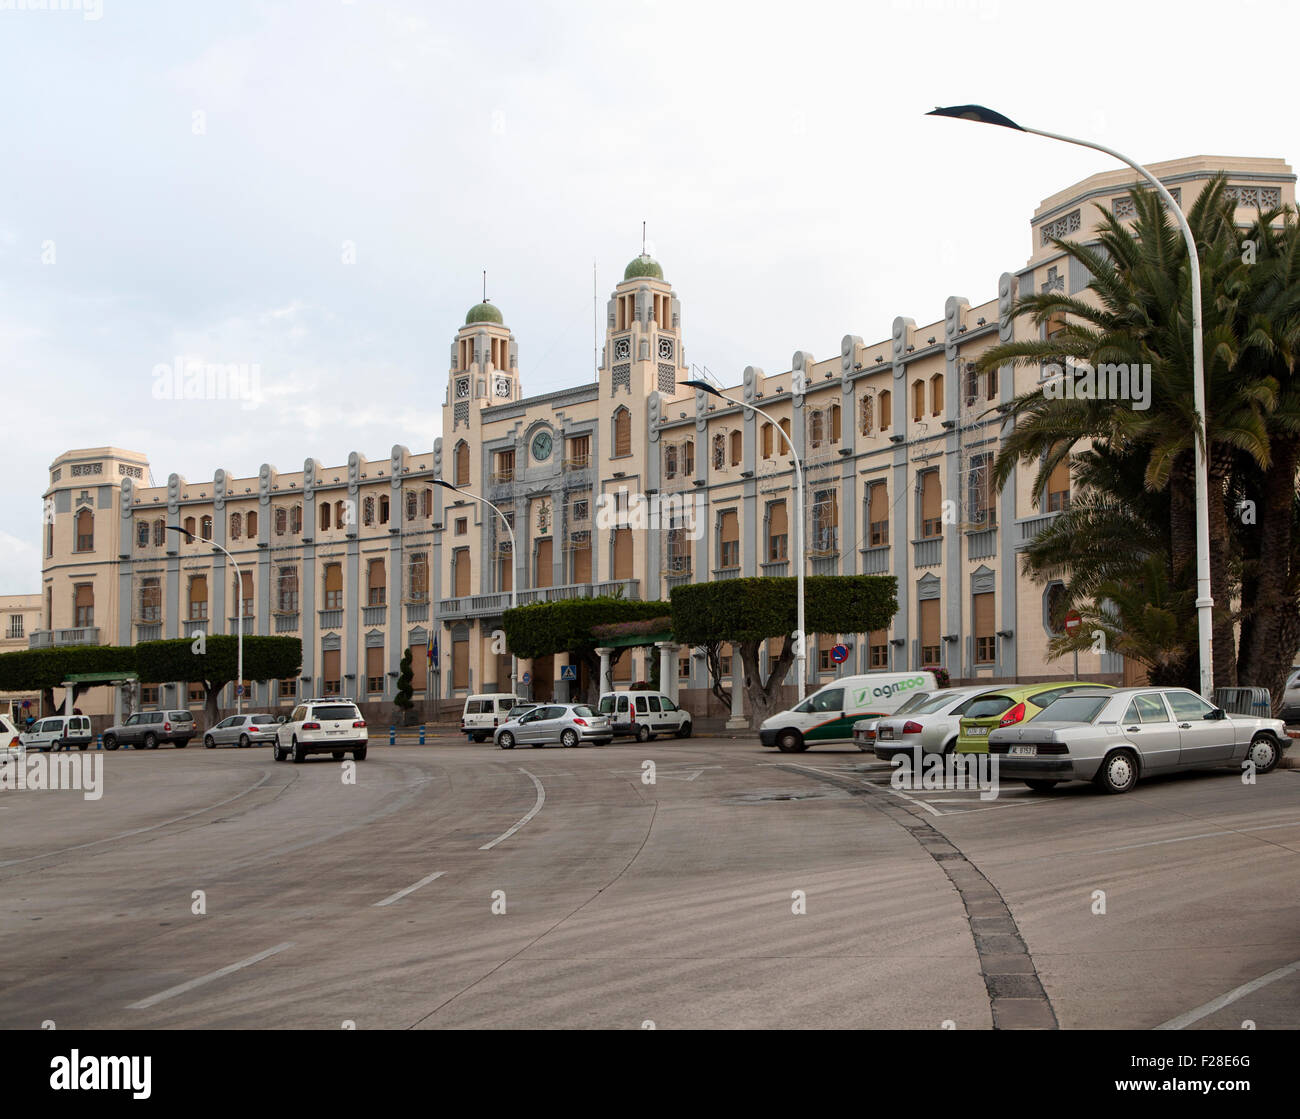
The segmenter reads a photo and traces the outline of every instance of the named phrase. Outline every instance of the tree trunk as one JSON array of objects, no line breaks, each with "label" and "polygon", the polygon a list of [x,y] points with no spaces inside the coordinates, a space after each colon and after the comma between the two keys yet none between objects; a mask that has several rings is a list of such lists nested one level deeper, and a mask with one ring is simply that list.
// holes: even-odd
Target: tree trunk
[{"label": "tree trunk", "polygon": [[205,696],[205,707],[206,729],[213,727],[219,720],[217,701],[221,688],[225,685],[218,682],[215,686],[204,680]]},{"label": "tree trunk", "polygon": [[742,642],[739,646],[744,674],[744,684],[751,706],[751,729],[755,728],[776,711],[775,693],[782,684],[793,660],[793,646],[791,637],[786,635],[781,653],[771,670],[767,681],[763,683],[758,666],[760,642],[756,640]]},{"label": "tree trunk", "polygon": [[1213,688],[1234,687],[1237,682],[1237,654],[1232,604],[1234,597],[1232,573],[1232,538],[1225,503],[1227,477],[1232,465],[1229,452],[1220,448],[1211,454],[1208,466],[1208,509],[1211,594],[1215,603],[1212,614]]}]

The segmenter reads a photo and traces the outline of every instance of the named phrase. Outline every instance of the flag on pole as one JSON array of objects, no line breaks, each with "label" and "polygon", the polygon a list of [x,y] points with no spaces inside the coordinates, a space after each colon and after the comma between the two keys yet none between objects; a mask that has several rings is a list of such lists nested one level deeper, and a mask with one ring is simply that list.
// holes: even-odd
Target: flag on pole
[{"label": "flag on pole", "polygon": [[438,668],[439,654],[438,642],[435,630],[431,629],[427,654],[430,664],[435,670]]}]

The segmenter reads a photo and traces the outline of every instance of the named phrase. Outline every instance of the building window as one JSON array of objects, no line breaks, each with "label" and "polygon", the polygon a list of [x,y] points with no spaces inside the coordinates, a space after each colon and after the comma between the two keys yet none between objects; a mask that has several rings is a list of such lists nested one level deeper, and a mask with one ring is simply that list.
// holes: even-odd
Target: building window
[{"label": "building window", "polygon": [[288,524],[288,511],[283,507],[277,507],[274,513],[274,527],[275,535],[282,536],[286,533]]},{"label": "building window", "polygon": [[675,478],[678,472],[679,464],[678,445],[674,443],[664,443],[663,448],[663,472],[666,480]]},{"label": "building window", "polygon": [[811,534],[809,554],[824,557],[838,554],[838,490],[833,489],[814,490],[811,512]]},{"label": "building window", "polygon": [[384,682],[384,668],[383,661],[384,651],[382,647],[367,647],[366,652],[366,686],[369,693],[382,693]]},{"label": "building window", "polygon": [[925,382],[920,379],[912,383],[912,420],[919,423],[925,416]]},{"label": "building window", "polygon": [[373,526],[375,522],[375,517],[376,509],[374,496],[368,496],[363,499],[362,513],[364,526]]},{"label": "building window", "polygon": [[631,454],[631,414],[626,408],[620,407],[613,415],[613,457],[624,457]]},{"label": "building window", "polygon": [[426,487],[421,494],[421,516],[427,520],[432,518],[433,512],[433,491],[431,487]]},{"label": "building window", "polygon": [[1070,505],[1070,489],[1071,485],[1069,459],[1067,458],[1058,463],[1051,472],[1047,485],[1046,502],[1048,512],[1061,512],[1067,510]]},{"label": "building window", "polygon": [[76,552],[88,552],[94,550],[94,516],[92,511],[88,509],[83,509],[77,513],[76,522]]},{"label": "building window", "polygon": [[367,571],[367,606],[382,606],[386,604],[386,568],[385,561],[381,558],[369,560]]},{"label": "building window", "polygon": [[830,406],[829,413],[829,428],[830,426],[829,438],[832,443],[840,443],[842,435],[842,411],[840,405],[836,403]]},{"label": "building window", "polygon": [[868,492],[868,539],[871,547],[887,546],[889,542],[889,504],[887,483],[877,482],[870,486]]},{"label": "building window", "polygon": [[879,395],[879,426],[882,433],[890,429],[892,425],[892,393],[888,390],[882,390]]},{"label": "building window", "polygon": [[470,484],[470,453],[468,445],[465,441],[460,441],[456,445],[454,453],[454,485],[463,486]]},{"label": "building window", "polygon": [[188,616],[190,621],[206,620],[208,616],[208,594],[207,577],[203,575],[196,575],[191,577],[189,584],[188,603],[189,607]]},{"label": "building window", "polygon": [[324,610],[341,610],[343,606],[343,590],[342,567],[340,563],[329,563],[324,566]]},{"label": "building window", "polygon": [[762,427],[761,440],[761,455],[764,460],[772,458],[774,433],[773,426],[770,422],[765,422]]},{"label": "building window", "polygon": [[296,679],[292,678],[278,680],[278,698],[294,698],[296,695]]},{"label": "building window", "polygon": [[321,666],[322,682],[322,694],[326,696],[336,696],[341,694],[341,650],[333,649],[331,650],[322,650]]},{"label": "building window", "polygon": [[200,682],[189,682],[187,688],[187,695],[188,703],[192,705],[204,703],[206,695],[204,685]]},{"label": "building window", "polygon": [[874,399],[872,395],[866,394],[859,400],[859,433],[864,436],[868,436],[872,433],[874,418]]},{"label": "building window", "polygon": [[386,494],[379,497],[379,524],[388,524],[390,517],[390,497]]},{"label": "building window", "polygon": [[237,512],[230,514],[229,523],[229,535],[231,540],[240,540],[242,532],[242,515]]},{"label": "building window", "polygon": [[730,446],[730,462],[733,467],[741,464],[743,456],[743,432],[739,430],[731,431],[729,438]]},{"label": "building window", "polygon": [[301,504],[297,504],[292,507],[290,511],[289,524],[289,529],[292,535],[301,535],[303,528],[303,508]]},{"label": "building window", "polygon": [[158,705],[160,697],[160,689],[158,684],[142,684],[140,687],[140,702],[142,706]]},{"label": "building window", "polygon": [[247,539],[251,540],[255,540],[257,535],[258,517],[256,511],[251,511],[247,514],[246,521],[246,529]]},{"label": "building window", "polygon": [[808,416],[808,440],[810,447],[818,448],[824,440],[825,434],[824,414],[818,410],[812,410]]},{"label": "building window", "polygon": [[975,664],[993,664],[996,658],[995,596],[992,592],[973,595],[973,628],[975,640]]},{"label": "building window", "polygon": [[247,619],[254,617],[254,605],[253,576],[251,571],[241,571],[239,579],[232,579],[232,604],[238,599],[238,614]]},{"label": "building window", "polygon": [[725,433],[719,432],[712,437],[712,467],[716,470],[724,470],[728,463],[727,457],[728,453],[727,438]]},{"label": "building window", "polygon": [[496,456],[496,467],[493,480],[498,483],[505,483],[513,480],[515,472],[515,453],[512,449],[498,452]]},{"label": "building window", "polygon": [[136,546],[143,549],[149,545],[150,535],[150,530],[148,522],[141,520],[136,524]]},{"label": "building window", "polygon": [[144,577],[141,582],[139,596],[139,621],[151,623],[161,621],[161,580],[156,577]]},{"label": "building window", "polygon": [[164,519],[159,518],[154,521],[153,526],[153,542],[154,546],[162,546],[165,540],[166,527]]},{"label": "building window", "polygon": [[934,374],[930,380],[931,404],[931,416],[942,416],[944,409],[944,374]]},{"label": "building window", "polygon": [[788,519],[786,502],[782,501],[770,506],[768,518],[767,562],[780,562],[788,559]]},{"label": "building window", "polygon": [[405,490],[404,496],[405,519],[409,522],[415,521],[417,516],[417,493],[413,490]]},{"label": "building window", "polygon": [[276,599],[278,612],[286,614],[296,614],[299,609],[299,595],[298,572],[296,567],[288,566],[281,566],[277,578],[277,594]]},{"label": "building window", "polygon": [[10,615],[7,635],[11,639],[16,639],[24,637],[24,620],[23,615]]},{"label": "building window", "polygon": [[331,508],[329,502],[322,502],[320,507],[319,516],[319,526],[322,531],[327,530],[331,527]]},{"label": "building window", "polygon": [[574,436],[567,440],[566,460],[565,464],[567,468],[572,470],[583,469],[590,465],[590,435]]},{"label": "building window", "polygon": [[738,511],[731,510],[720,513],[720,567],[724,569],[739,568],[741,564]]},{"label": "building window", "polygon": [[940,476],[938,470],[924,471],[920,476],[921,518],[922,538],[927,539],[942,536],[942,506]]},{"label": "building window", "polygon": [[[455,597],[464,598],[471,594],[472,571],[469,548],[454,549],[452,556],[452,576]],[[426,581],[423,588],[417,591],[413,575],[413,596],[418,594],[416,601],[425,601],[427,597],[427,562],[422,568],[422,578]]]},{"label": "building window", "polygon": [[921,668],[933,667],[941,665],[940,618],[940,600],[936,598],[920,601],[920,626]]},{"label": "building window", "polygon": [[204,515],[201,520],[201,538],[206,541],[211,541],[213,537],[213,518],[209,515]]},{"label": "building window", "polygon": [[994,499],[992,470],[993,462],[991,453],[981,453],[972,457],[968,485],[968,520],[973,526],[984,527],[993,527],[996,523],[996,507]]},{"label": "building window", "polygon": [[455,520],[455,535],[459,536],[463,536],[467,534],[467,518],[462,517]]},{"label": "building window", "polygon": [[411,556],[408,569],[408,601],[415,603],[422,603],[428,600],[428,558],[426,552],[418,552]]},{"label": "building window", "polygon": [[191,516],[184,519],[183,526],[187,539],[194,536],[196,531],[196,522],[194,517]]},{"label": "building window", "polygon": [[344,528],[352,523],[352,518],[349,514],[350,507],[349,504],[343,501],[337,501],[334,506],[334,524],[336,528]]},{"label": "building window", "polygon": [[1068,611],[1066,587],[1060,582],[1052,582],[1046,589],[1044,593],[1044,624],[1049,634],[1056,636],[1063,634],[1065,617]]},{"label": "building window", "polygon": [[868,636],[869,667],[873,669],[886,669],[888,665],[888,645],[887,630],[872,631]]}]

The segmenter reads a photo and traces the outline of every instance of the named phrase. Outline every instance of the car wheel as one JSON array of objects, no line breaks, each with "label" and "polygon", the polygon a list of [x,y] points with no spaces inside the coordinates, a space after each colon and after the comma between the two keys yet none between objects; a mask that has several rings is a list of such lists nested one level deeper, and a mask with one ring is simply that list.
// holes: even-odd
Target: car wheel
[{"label": "car wheel", "polygon": [[776,743],[779,750],[783,752],[802,752],[807,749],[807,745],[798,731],[794,730],[783,730],[777,737]]},{"label": "car wheel", "polygon": [[85,751],[88,747],[90,743],[81,743],[78,748],[82,751]]},{"label": "car wheel", "polygon": [[652,736],[648,724],[638,724],[636,732],[636,740],[643,743],[649,741]]},{"label": "car wheel", "polygon": [[184,749],[188,744],[189,739],[182,739],[174,741],[174,747],[177,749]]},{"label": "car wheel", "polygon": [[498,745],[503,749],[513,749],[515,745],[515,739],[512,733],[508,732],[503,732],[498,739]]},{"label": "car wheel", "polygon": [[353,757],[355,761],[362,761],[366,759],[367,753],[367,747],[363,747],[353,751]]},{"label": "car wheel", "polygon": [[1047,792],[1054,788],[1058,783],[1058,781],[1049,779],[1025,779],[1025,783],[1032,791],[1039,792]]},{"label": "car wheel", "polygon": [[249,747],[251,743],[249,737],[245,734],[241,734],[238,743],[239,746],[245,748]]},{"label": "car wheel", "polygon": [[273,760],[276,762],[280,762],[284,760],[284,756],[281,750],[277,737],[277,739],[272,741],[272,748]]},{"label": "car wheel", "polygon": [[215,741],[211,735],[205,735],[204,740],[204,744],[206,748],[211,749],[215,748]]},{"label": "car wheel", "polygon": [[151,733],[145,735],[142,745],[144,749],[158,749],[158,744],[157,739],[155,735]]},{"label": "car wheel", "polygon": [[950,741],[945,744],[942,753],[945,756],[955,753],[957,738],[954,736]]},{"label": "car wheel", "polygon": [[1103,761],[1094,779],[1095,783],[1107,794],[1120,794],[1129,791],[1136,783],[1138,776],[1137,759],[1130,750],[1117,750],[1108,755]]},{"label": "car wheel", "polygon": [[118,747],[118,742],[116,736],[112,735],[105,735],[103,741],[104,750],[116,750]]},{"label": "car wheel", "polygon": [[482,734],[476,734],[472,736],[472,740],[476,743],[481,743],[485,741],[487,736]]},{"label": "car wheel", "polygon": [[675,736],[681,739],[690,738],[693,731],[692,723],[688,720],[678,729]]},{"label": "car wheel", "polygon": [[300,764],[305,761],[306,756],[306,752],[302,744],[297,740],[295,735],[292,744],[292,759],[295,763]]},{"label": "car wheel", "polygon": [[332,756],[333,760],[339,761],[343,760],[345,755],[345,751],[333,751]]},{"label": "car wheel", "polygon": [[1247,757],[1254,765],[1256,774],[1265,774],[1271,772],[1277,765],[1280,753],[1278,745],[1271,735],[1262,733],[1256,735],[1252,740],[1248,749]]},{"label": "car wheel", "polygon": [[571,729],[566,729],[561,736],[561,742],[562,746],[570,748],[574,747],[578,745],[579,738],[577,733]]}]

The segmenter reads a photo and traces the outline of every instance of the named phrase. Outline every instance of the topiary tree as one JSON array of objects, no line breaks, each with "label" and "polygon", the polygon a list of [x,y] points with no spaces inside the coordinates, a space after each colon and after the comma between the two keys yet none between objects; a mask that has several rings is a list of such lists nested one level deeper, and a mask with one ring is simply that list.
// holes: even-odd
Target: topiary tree
[{"label": "topiary tree", "polygon": [[[62,647],[20,650],[0,655],[0,692],[40,692],[46,712],[55,710],[54,689],[62,685],[70,675],[111,672],[131,673],[137,670],[136,648],[130,647],[105,646],[66,646]],[[94,685],[82,683],[73,687],[73,703]]]},{"label": "topiary tree", "polygon": [[414,706],[413,695],[413,683],[412,650],[408,647],[405,651],[400,661],[396,692],[393,703],[400,713],[398,721],[404,725],[410,721],[411,711]]},{"label": "topiary tree", "polygon": [[[673,634],[678,642],[716,651],[709,660],[714,694],[720,696],[720,662],[716,650],[725,641],[740,653],[752,720],[758,724],[774,711],[777,692],[796,656],[797,579],[762,577],[683,585],[671,590]],[[896,579],[889,576],[810,576],[805,579],[805,620],[809,634],[865,633],[886,627],[897,611]],[[759,670],[759,652],[764,641],[782,636],[783,646],[764,681]]]},{"label": "topiary tree", "polygon": [[[239,638],[232,634],[145,642],[135,646],[136,669],[142,680],[153,682],[181,681],[201,683],[205,691],[205,716],[210,727],[218,720],[218,696],[223,688],[237,680]],[[245,679],[258,682],[299,676],[302,664],[302,643],[300,638],[283,636],[244,636],[243,641],[243,667]]]}]

